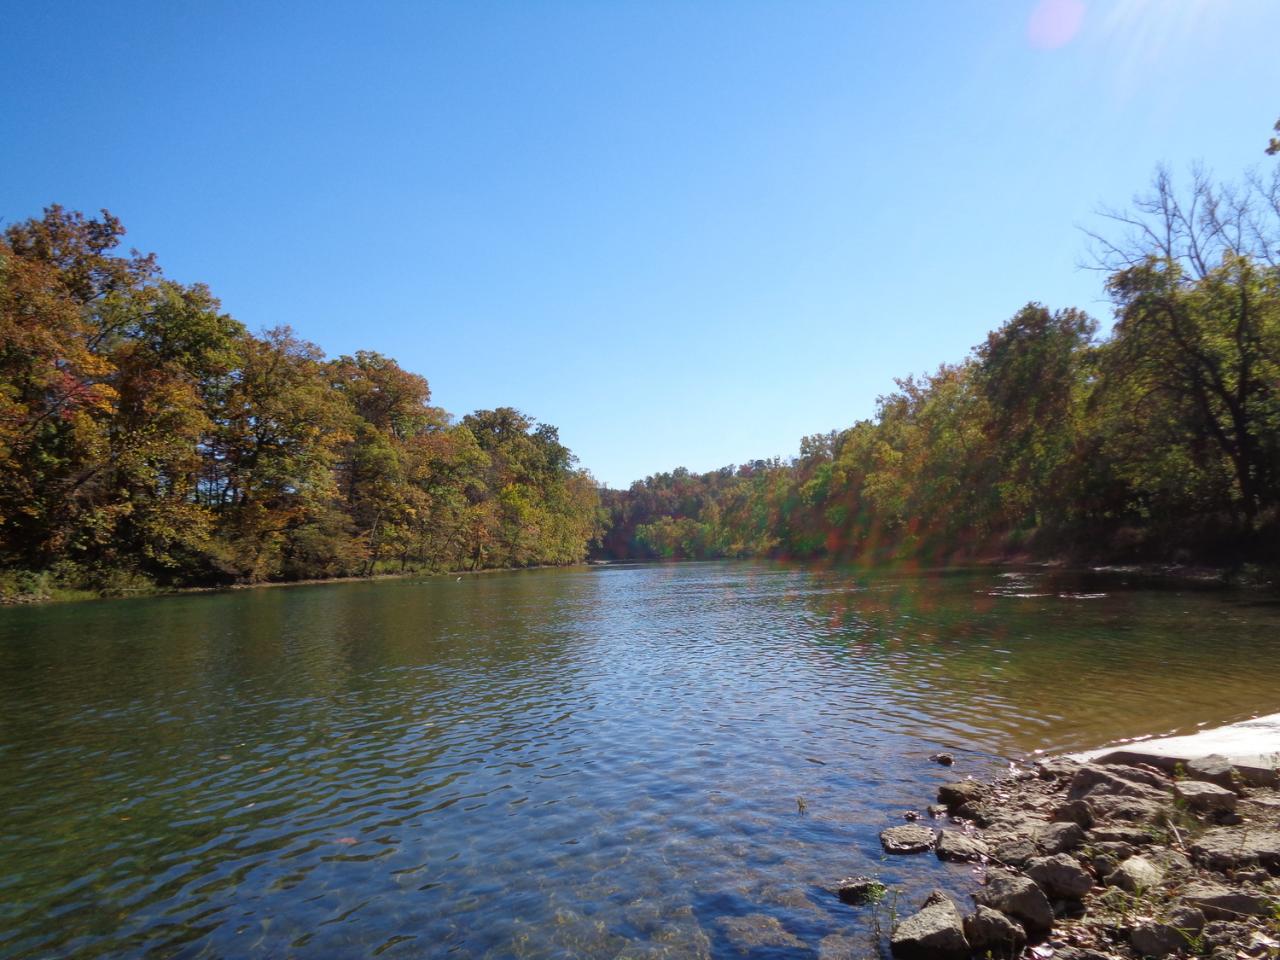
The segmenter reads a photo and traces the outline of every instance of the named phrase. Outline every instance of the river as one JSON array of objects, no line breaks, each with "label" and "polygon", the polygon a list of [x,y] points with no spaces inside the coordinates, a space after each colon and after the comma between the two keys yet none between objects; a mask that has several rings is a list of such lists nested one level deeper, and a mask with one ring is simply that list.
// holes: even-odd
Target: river
[{"label": "river", "polygon": [[[297,587],[0,609],[0,955],[80,957],[751,957],[836,955],[837,946],[873,954],[895,906],[845,907],[824,886],[846,874],[879,874],[908,910],[933,885],[962,894],[973,885],[970,867],[881,855],[877,832],[930,801],[938,783],[966,774],[985,775],[1033,752],[1092,747],[1119,737],[1182,730],[1280,709],[1280,609],[1268,594],[1145,588],[1042,571],[866,572],[747,562],[623,566]],[[942,749],[958,758],[950,771],[928,761]]]}]

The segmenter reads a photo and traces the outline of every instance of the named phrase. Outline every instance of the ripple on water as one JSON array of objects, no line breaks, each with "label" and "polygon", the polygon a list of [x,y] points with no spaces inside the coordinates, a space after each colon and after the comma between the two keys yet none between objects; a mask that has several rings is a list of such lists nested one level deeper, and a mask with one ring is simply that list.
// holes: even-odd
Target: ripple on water
[{"label": "ripple on water", "polygon": [[[926,759],[941,748],[959,754],[962,772],[983,773],[1032,750],[1070,748],[1273,708],[1280,672],[1275,609],[1227,594],[1142,591],[1035,570],[880,574],[744,563],[649,566],[330,586],[0,611],[0,802],[0,955],[229,956],[723,957],[745,942],[876,947],[874,914],[838,903],[826,885],[850,873],[877,873],[910,904],[933,885],[965,891],[969,869],[924,858],[882,859],[876,835],[904,809],[921,807],[939,781],[954,776]],[[1135,675],[1145,677],[1141,699],[1129,691]]]}]

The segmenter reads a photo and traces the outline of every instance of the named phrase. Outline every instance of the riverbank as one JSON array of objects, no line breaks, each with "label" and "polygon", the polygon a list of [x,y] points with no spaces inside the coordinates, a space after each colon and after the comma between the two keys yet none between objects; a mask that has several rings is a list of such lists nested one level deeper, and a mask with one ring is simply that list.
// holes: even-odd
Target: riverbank
[{"label": "riverbank", "polygon": [[163,587],[154,585],[130,587],[110,592],[54,587],[41,591],[6,593],[0,591],[0,606],[11,606],[73,602],[89,600],[110,600],[134,597],[152,597],[274,588],[382,581],[391,581],[418,578],[470,577],[479,575],[550,569],[568,570],[596,565],[588,560],[581,563],[558,566],[544,565],[443,570],[413,570],[366,575],[224,584]]},{"label": "riverbank", "polygon": [[[887,854],[933,850],[940,859],[976,862],[983,875],[973,911],[967,913],[940,891],[895,926],[891,939],[892,953],[903,960],[961,960],[970,956],[1027,957],[1039,960],[1133,960],[1144,957],[1200,956],[1223,960],[1271,960],[1280,954],[1280,713],[1190,736],[1148,741],[1042,761],[990,782],[966,779],[941,787],[930,827],[919,813],[906,815],[916,823],[886,830],[881,837]],[[858,899],[856,877],[841,887],[842,897]]]}]

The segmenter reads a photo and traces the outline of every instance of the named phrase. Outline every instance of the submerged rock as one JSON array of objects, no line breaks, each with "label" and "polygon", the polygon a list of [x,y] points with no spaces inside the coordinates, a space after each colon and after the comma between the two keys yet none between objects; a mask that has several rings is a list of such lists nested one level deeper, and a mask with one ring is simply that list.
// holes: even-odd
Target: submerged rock
[{"label": "submerged rock", "polygon": [[726,938],[739,953],[749,953],[759,948],[778,947],[802,951],[806,949],[804,942],[786,930],[777,919],[763,914],[751,914],[738,917],[721,917],[718,922],[724,931]]},{"label": "submerged rock", "polygon": [[842,879],[836,886],[837,895],[843,902],[854,905],[859,905],[877,901],[882,898],[886,891],[885,885],[875,878],[860,876]]},{"label": "submerged rock", "polygon": [[953,902],[944,897],[932,898],[922,910],[901,922],[891,934],[890,943],[893,955],[901,960],[963,960],[972,953],[965,935],[963,918]]},{"label": "submerged rock", "polygon": [[935,833],[932,828],[915,825],[906,825],[888,828],[880,833],[880,840],[884,850],[890,854],[911,854],[924,852],[932,848],[935,840]]}]

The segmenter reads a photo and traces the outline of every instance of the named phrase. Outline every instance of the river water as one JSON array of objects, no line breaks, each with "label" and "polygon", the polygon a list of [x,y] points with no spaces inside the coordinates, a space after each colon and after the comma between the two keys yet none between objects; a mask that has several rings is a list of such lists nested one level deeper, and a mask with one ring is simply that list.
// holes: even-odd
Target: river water
[{"label": "river water", "polygon": [[[874,955],[895,909],[905,913],[934,885],[963,894],[974,884],[970,869],[925,857],[883,858],[876,835],[957,775],[986,775],[1036,750],[1056,751],[1280,710],[1280,608],[1266,595],[1145,588],[1038,571],[854,572],[746,562],[629,566],[298,587],[0,610],[0,957],[780,957]],[[833,879],[876,873],[897,892],[877,908],[845,907],[825,889]],[[950,771],[928,761],[940,749],[958,757]]]}]

